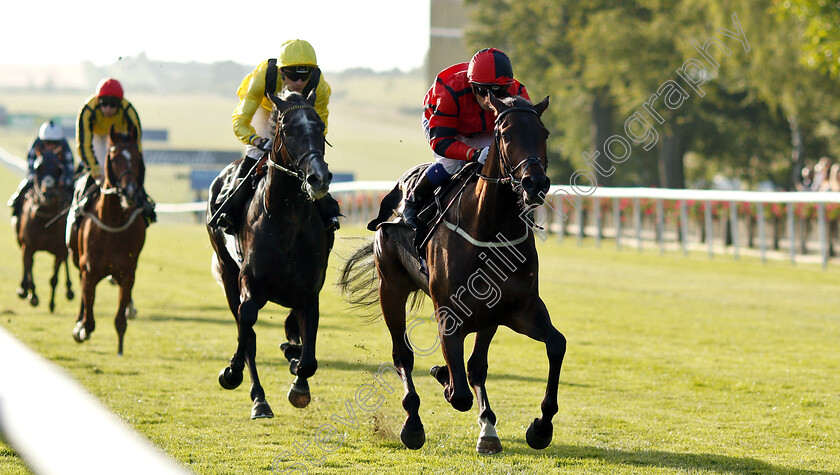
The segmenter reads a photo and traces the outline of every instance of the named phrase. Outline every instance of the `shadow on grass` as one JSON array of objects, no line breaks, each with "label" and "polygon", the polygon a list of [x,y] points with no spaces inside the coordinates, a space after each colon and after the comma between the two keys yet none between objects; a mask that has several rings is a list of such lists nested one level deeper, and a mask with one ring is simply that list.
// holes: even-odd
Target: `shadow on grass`
[{"label": "shadow on grass", "polygon": [[[840,473],[783,467],[777,466],[757,459],[745,457],[735,457],[703,453],[679,453],[663,451],[633,451],[585,446],[561,445],[552,445],[554,450],[549,449],[553,458],[564,459],[595,460],[611,464],[645,467],[686,470],[700,470],[714,473],[729,474],[771,474],[794,475],[840,475]],[[504,448],[506,452],[532,456],[541,452],[529,448],[524,439],[514,437],[509,440],[517,442],[521,445]]]}]

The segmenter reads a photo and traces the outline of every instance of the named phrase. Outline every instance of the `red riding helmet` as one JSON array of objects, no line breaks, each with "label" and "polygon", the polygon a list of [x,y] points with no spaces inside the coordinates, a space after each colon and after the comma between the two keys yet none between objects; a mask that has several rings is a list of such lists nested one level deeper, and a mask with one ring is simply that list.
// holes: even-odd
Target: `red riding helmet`
[{"label": "red riding helmet", "polygon": [[96,96],[98,97],[109,96],[116,97],[122,100],[123,96],[123,89],[119,81],[115,79],[109,78],[104,78],[98,85],[96,91]]},{"label": "red riding helmet", "polygon": [[492,48],[487,48],[479,51],[473,56],[469,64],[467,74],[470,82],[478,84],[482,84],[509,85],[513,83],[514,77],[511,63],[507,55],[498,49]]}]

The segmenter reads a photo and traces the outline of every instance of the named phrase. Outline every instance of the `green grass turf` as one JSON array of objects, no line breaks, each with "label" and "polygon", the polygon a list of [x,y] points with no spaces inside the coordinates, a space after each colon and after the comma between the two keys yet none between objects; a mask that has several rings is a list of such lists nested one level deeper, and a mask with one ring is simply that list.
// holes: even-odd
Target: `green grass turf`
[{"label": "green grass turf", "polygon": [[[48,258],[37,255],[36,281],[43,304],[33,309],[13,294],[20,277],[19,255],[7,220],[0,221],[0,323],[37,352],[64,368],[114,412],[178,460],[200,474],[269,473],[276,458],[285,469],[302,462],[313,473],[345,473],[351,469],[375,473],[591,473],[648,474],[671,473],[797,474],[840,473],[840,362],[839,269],[814,266],[721,257],[711,261],[698,253],[689,256],[597,248],[590,242],[540,243],[541,289],[555,325],[569,338],[552,444],[542,452],[527,447],[524,430],[539,412],[548,367],[543,345],[503,328],[490,350],[488,389],[504,451],[496,456],[478,456],[474,448],[478,432],[475,409],[461,414],[444,403],[439,385],[426,373],[431,365],[443,363],[440,354],[417,358],[415,372],[427,442],[420,451],[408,451],[399,442],[401,388],[391,375],[384,379],[397,389],[392,395],[380,388],[384,404],[370,413],[354,405],[358,426],[345,428],[332,417],[349,417],[346,403],[364,384],[375,384],[373,373],[390,359],[389,335],[382,321],[370,323],[351,313],[333,286],[336,268],[368,232],[346,225],[341,231],[322,298],[318,350],[319,370],[310,381],[313,399],[307,409],[294,409],[284,397],[292,378],[277,345],[282,341],[285,310],[269,303],[256,326],[260,375],[276,418],[249,421],[248,379],[234,392],[221,389],[216,379],[235,349],[237,331],[220,289],[209,274],[210,248],[205,231],[200,226],[160,224],[151,227],[141,259],[134,296],[140,315],[129,323],[124,357],[116,357],[116,337],[112,322],[117,290],[103,282],[97,291],[97,329],[90,341],[78,346],[70,337],[79,302],[59,299],[54,316],[47,312]],[[329,423],[341,427],[342,444],[330,453],[314,447],[317,428]],[[0,444],[0,473],[27,473],[12,449]],[[0,190],[7,191],[17,179],[0,172]],[[433,332],[420,330],[419,344],[433,341]],[[309,441],[310,459],[294,452]]]}]

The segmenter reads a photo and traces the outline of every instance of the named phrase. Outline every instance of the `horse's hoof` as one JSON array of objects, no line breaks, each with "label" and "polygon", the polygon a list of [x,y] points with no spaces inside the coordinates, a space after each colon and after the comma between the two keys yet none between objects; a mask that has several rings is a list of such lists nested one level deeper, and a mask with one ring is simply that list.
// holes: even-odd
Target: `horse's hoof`
[{"label": "horse's hoof", "polygon": [[491,437],[483,436],[485,437],[480,437],[477,443],[476,449],[478,453],[487,454],[494,454],[498,453],[502,451],[502,446],[499,437]]},{"label": "horse's hoof", "polygon": [[243,379],[243,372],[234,373],[230,367],[226,367],[220,371],[218,379],[221,386],[225,389],[231,390],[236,388],[242,383]]},{"label": "horse's hoof", "polygon": [[[551,422],[543,423],[543,428],[539,430],[536,428],[539,423],[539,419],[535,419],[530,425],[526,432],[526,441],[531,448],[539,450],[545,449],[550,443],[552,439],[553,426],[552,426]],[[539,435],[538,431],[545,432],[543,435]]]},{"label": "horse's hoof", "polygon": [[300,359],[302,352],[302,346],[287,342],[281,344],[280,347],[281,351],[283,352],[286,359],[290,362],[294,359]]},{"label": "horse's hoof", "polygon": [[75,296],[74,292],[70,290],[68,290],[66,294],[67,301],[68,300],[73,300]]},{"label": "horse's hoof", "polygon": [[448,370],[446,366],[438,366],[436,365],[430,368],[430,373],[439,383],[445,387],[449,381],[449,375]]},{"label": "horse's hoof", "polygon": [[269,405],[266,401],[261,401],[259,402],[255,402],[251,412],[251,419],[269,418],[273,418],[274,415]]},{"label": "horse's hoof", "polygon": [[73,333],[74,340],[78,343],[82,343],[89,338],[89,334],[80,321],[74,328],[72,333]]},{"label": "horse's hoof", "polygon": [[403,443],[408,449],[415,450],[420,449],[424,445],[425,441],[425,432],[423,428],[418,431],[413,431],[407,430],[404,425],[400,433],[400,438]]},{"label": "horse's hoof", "polygon": [[32,307],[34,307],[38,306],[39,302],[39,299],[36,294],[32,294],[32,295],[29,302]]},{"label": "horse's hoof", "polygon": [[24,299],[27,297],[28,293],[27,291],[22,288],[18,288],[16,291],[17,295],[20,299]]},{"label": "horse's hoof", "polygon": [[304,408],[309,404],[311,400],[311,396],[309,390],[302,391],[297,388],[295,384],[292,384],[287,394],[287,398],[292,405],[297,408]]},{"label": "horse's hoof", "polygon": [[49,310],[51,314],[54,313],[55,305],[55,303],[54,302],[50,302],[49,306]]}]

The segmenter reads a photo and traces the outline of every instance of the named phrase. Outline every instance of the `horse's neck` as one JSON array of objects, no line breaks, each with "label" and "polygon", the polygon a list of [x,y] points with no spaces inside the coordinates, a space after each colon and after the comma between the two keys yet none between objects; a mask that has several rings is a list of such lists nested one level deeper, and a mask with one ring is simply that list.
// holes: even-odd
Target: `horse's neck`
[{"label": "horse's neck", "polygon": [[486,230],[491,234],[514,227],[518,230],[522,228],[522,221],[519,216],[521,211],[518,202],[520,198],[513,190],[511,184],[498,182],[503,176],[498,155],[491,146],[491,151],[480,173],[489,179],[480,178],[475,186],[475,219],[478,230]]},{"label": "horse's neck", "polygon": [[308,201],[307,197],[302,193],[300,180],[278,170],[270,170],[262,184],[262,194],[257,189],[256,197],[264,200],[263,205],[273,219],[277,219],[285,221],[301,221],[307,218],[306,214]]},{"label": "horse's neck", "polygon": [[100,189],[96,211],[99,218],[102,222],[110,225],[121,224],[124,220],[126,214],[121,205],[121,200],[118,194],[106,193],[104,190]]}]

